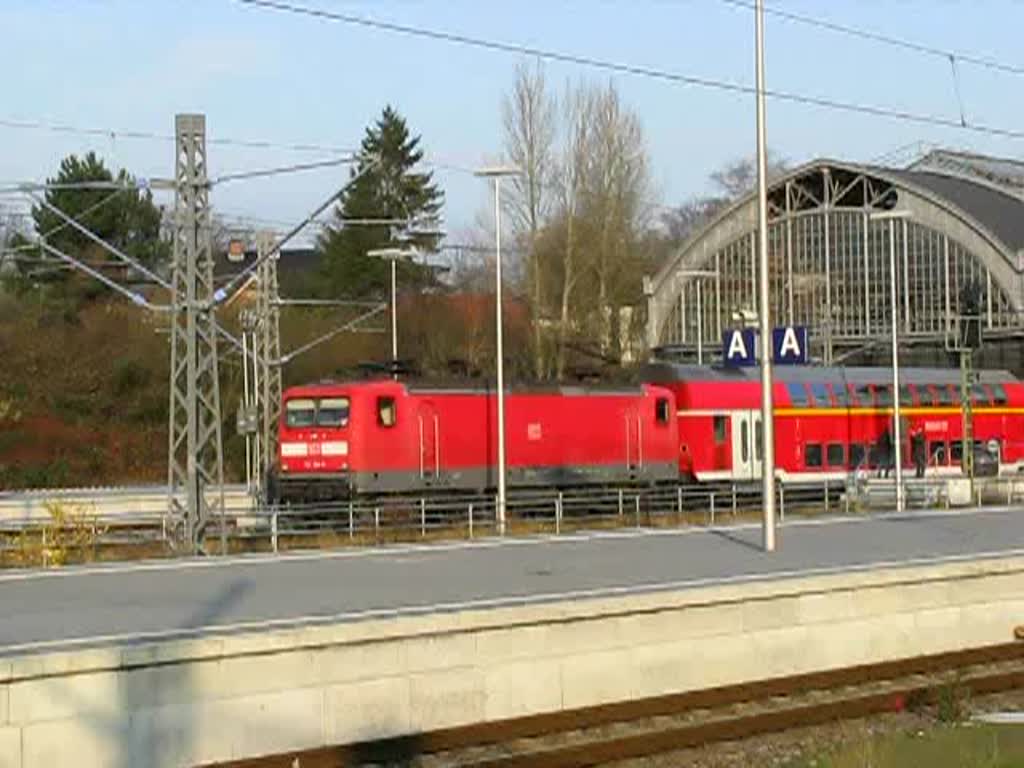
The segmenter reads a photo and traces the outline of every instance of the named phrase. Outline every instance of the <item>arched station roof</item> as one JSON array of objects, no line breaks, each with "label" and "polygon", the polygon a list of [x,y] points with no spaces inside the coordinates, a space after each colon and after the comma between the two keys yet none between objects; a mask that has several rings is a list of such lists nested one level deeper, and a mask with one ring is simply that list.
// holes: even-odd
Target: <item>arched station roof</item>
[{"label": "arched station roof", "polygon": [[[940,156],[901,170],[819,158],[772,180],[769,190],[769,259],[773,317],[781,322],[809,325],[819,339],[824,325],[830,343],[851,345],[888,332],[890,325],[888,286],[893,277],[898,285],[901,332],[913,337],[941,337],[951,331],[959,311],[959,290],[970,281],[983,288],[986,333],[1024,331],[1024,188],[963,155]],[[644,284],[648,300],[648,343],[651,348],[716,343],[738,309],[756,310],[756,196],[752,193],[730,206],[694,235]],[[889,263],[891,242],[898,252],[897,274],[892,277]],[[899,210],[907,218],[882,220],[876,215]]]}]

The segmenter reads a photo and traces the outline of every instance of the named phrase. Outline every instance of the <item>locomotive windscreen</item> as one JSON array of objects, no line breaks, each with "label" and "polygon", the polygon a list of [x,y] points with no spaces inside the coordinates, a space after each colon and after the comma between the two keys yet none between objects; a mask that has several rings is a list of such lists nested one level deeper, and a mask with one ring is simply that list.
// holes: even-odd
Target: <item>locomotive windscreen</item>
[{"label": "locomotive windscreen", "polygon": [[302,428],[315,426],[328,427],[343,427],[348,423],[350,404],[348,397],[330,397],[317,399],[309,398],[299,398],[288,400],[285,406],[286,417],[285,422],[288,428]]}]

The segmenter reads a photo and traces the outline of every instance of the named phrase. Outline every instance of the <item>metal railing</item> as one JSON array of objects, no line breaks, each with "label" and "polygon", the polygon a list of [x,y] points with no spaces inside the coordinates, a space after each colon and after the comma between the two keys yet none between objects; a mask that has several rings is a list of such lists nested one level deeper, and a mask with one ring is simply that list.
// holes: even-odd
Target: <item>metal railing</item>
[{"label": "metal railing", "polygon": [[[213,520],[207,532],[208,552],[219,553],[222,524],[229,552],[272,552],[323,547],[372,546],[398,542],[470,539],[497,535],[495,496],[481,493],[456,493],[394,496],[281,506],[264,506],[234,488],[227,496],[224,517]],[[715,486],[671,485],[561,489],[526,489],[510,491],[507,504],[508,536],[553,535],[582,531],[719,525],[761,520],[761,485],[757,483],[723,483]],[[149,497],[141,499],[135,512],[129,498],[119,498],[117,506],[77,505],[66,496],[40,503],[46,514],[0,516],[0,565],[44,565],[92,559],[124,559],[188,554],[175,537],[180,522],[168,515],[165,504],[161,509],[148,508]],[[794,516],[847,515],[888,511],[895,507],[894,480],[857,475],[840,482],[776,485],[780,521]],[[1024,475],[975,479],[973,486],[965,477],[904,479],[907,510],[936,510],[978,505],[1005,506],[1024,502]]]}]

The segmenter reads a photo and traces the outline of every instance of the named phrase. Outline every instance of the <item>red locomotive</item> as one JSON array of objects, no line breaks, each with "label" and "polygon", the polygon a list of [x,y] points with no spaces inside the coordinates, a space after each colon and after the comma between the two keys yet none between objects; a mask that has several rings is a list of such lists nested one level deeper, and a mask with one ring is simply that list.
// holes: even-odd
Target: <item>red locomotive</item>
[{"label": "red locomotive", "polygon": [[[279,430],[278,466],[269,474],[268,495],[271,500],[299,500],[428,490],[479,490],[496,487],[496,395],[485,388],[423,388],[387,379],[347,383],[329,383],[291,388],[285,391]],[[675,400],[668,390],[644,385],[631,389],[604,389],[569,387],[509,391],[505,398],[507,483],[511,486],[574,486],[674,480],[678,477],[678,438]]]},{"label": "red locomotive", "polygon": [[[783,483],[843,481],[855,472],[885,469],[895,461],[892,440],[893,397],[891,368],[775,367],[774,404],[777,478]],[[759,368],[717,368],[653,363],[643,371],[644,380],[672,390],[677,403],[679,424],[679,468],[681,478],[697,481],[748,481],[760,478],[761,393]],[[920,467],[926,475],[961,474],[963,427],[959,371],[944,369],[910,368],[900,369],[901,444],[899,454],[903,466]],[[985,371],[972,387],[974,454],[978,471],[1008,473],[1024,471],[1024,384],[1005,371]]]}]

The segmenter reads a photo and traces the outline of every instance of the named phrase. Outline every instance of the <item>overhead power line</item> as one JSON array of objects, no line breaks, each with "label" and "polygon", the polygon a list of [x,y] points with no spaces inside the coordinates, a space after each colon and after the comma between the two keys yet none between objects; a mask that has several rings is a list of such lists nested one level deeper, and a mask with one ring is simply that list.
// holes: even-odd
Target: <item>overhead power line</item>
[{"label": "overhead power line", "polygon": [[[765,13],[779,18],[845,35],[946,59],[953,59],[980,67],[1016,75],[1024,75],[1024,65],[1011,64],[994,59],[943,48],[829,21],[824,19],[788,11],[772,6],[765,6]],[[755,10],[755,4],[749,0],[719,0],[725,4],[746,9]]]},{"label": "overhead power line", "polygon": [[[757,94],[754,86],[720,79],[668,71],[646,66],[617,62],[514,43],[509,43],[440,30],[382,21],[350,14],[330,11],[276,0],[235,0],[242,5],[280,12],[472,47],[566,63],[622,74],[642,77],[715,90],[750,95]],[[764,94],[774,100],[846,112],[863,114],[906,122],[958,129],[995,136],[1018,139],[1024,138],[1024,131],[980,124],[934,115],[863,103],[850,102],[786,91],[767,89]]]},{"label": "overhead power line", "polygon": [[[34,130],[115,139],[127,139],[175,142],[174,134],[118,128],[83,126],[37,120],[22,120],[10,118],[0,118],[0,127],[14,129]],[[208,145],[230,146],[251,149],[272,149],[299,152],[311,152],[337,154],[352,154],[352,148],[313,143],[284,143],[264,140],[224,137],[212,137],[207,140]]]}]

